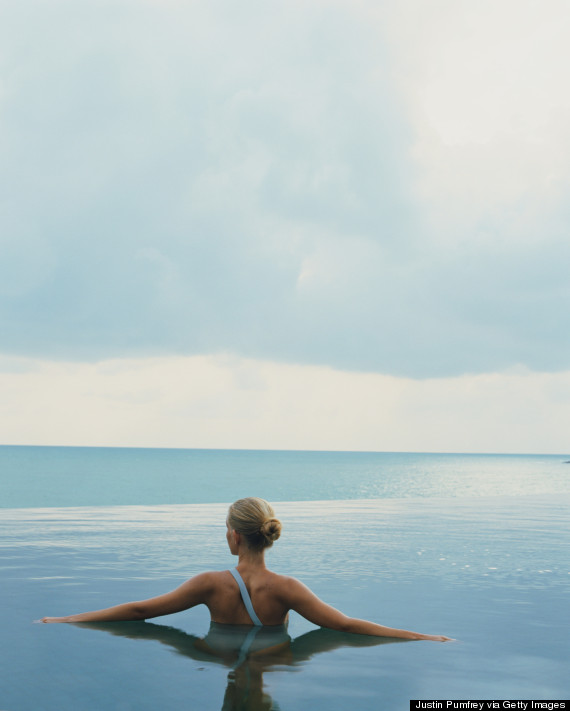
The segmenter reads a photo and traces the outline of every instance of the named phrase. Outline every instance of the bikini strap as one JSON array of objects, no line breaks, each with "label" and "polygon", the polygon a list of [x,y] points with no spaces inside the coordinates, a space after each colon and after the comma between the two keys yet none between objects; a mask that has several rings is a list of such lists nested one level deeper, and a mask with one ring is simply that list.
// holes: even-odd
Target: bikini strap
[{"label": "bikini strap", "polygon": [[239,668],[243,664],[247,657],[255,638],[260,630],[260,626],[254,625],[248,633],[243,642],[240,648],[238,657],[233,667],[234,670]]},{"label": "bikini strap", "polygon": [[229,570],[232,575],[238,584],[241,596],[247,611],[254,625],[259,626],[263,626],[255,612],[252,604],[251,599],[244,582],[241,576],[237,570],[237,567]]}]

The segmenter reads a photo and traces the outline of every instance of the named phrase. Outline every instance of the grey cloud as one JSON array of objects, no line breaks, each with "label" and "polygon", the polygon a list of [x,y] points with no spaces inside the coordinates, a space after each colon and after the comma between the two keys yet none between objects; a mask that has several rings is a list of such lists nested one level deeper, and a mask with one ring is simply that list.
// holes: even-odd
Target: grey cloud
[{"label": "grey cloud", "polygon": [[[411,133],[378,38],[367,25],[341,6],[293,3],[284,5],[213,3],[209,6],[113,3],[23,3],[4,12],[0,112],[3,205],[0,215],[0,350],[6,353],[63,358],[93,359],[114,356],[227,351],[252,356],[422,377],[497,369],[520,363],[539,369],[568,368],[568,330],[553,314],[568,313],[567,242],[558,235],[566,216],[553,215],[544,223],[545,237],[539,246],[504,251],[482,246],[475,259],[467,247],[451,254],[427,232],[414,197],[414,173],[409,158]],[[505,230],[504,216],[498,215],[487,231]]]}]

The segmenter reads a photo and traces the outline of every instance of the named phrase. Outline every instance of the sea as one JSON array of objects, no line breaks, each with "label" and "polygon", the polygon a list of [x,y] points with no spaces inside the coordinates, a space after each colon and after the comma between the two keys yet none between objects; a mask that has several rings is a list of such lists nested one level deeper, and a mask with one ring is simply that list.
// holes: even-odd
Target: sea
[{"label": "sea", "polygon": [[[510,455],[93,448],[0,446],[0,613],[2,617],[0,711],[144,711],[181,708],[204,710],[367,709],[408,710],[411,700],[558,700],[570,697],[570,612],[570,455]],[[283,524],[283,535],[267,555],[269,567],[302,580],[323,599],[347,614],[391,626],[454,637],[454,643],[411,642],[344,634],[318,628],[294,613],[278,639],[250,636],[250,629],[213,626],[203,606],[151,621],[92,625],[42,625],[39,618],[69,614],[162,594],[203,569],[223,570],[235,564],[224,539],[227,504],[250,494],[270,500]]]}]

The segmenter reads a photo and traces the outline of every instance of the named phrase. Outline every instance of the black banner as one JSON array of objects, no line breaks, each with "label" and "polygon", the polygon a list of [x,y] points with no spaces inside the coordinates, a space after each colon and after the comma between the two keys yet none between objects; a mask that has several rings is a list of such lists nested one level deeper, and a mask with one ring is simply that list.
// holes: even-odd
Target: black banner
[{"label": "black banner", "polygon": [[418,711],[432,709],[438,709],[444,711],[491,711],[496,710],[501,711],[505,710],[522,711],[538,711],[542,710],[547,711],[566,710],[570,711],[570,700],[540,700],[535,700],[410,700],[410,711]]}]

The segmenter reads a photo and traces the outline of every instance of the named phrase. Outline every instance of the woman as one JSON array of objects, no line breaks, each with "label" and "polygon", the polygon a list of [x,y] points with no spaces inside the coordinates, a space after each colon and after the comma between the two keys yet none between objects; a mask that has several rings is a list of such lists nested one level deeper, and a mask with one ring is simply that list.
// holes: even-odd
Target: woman
[{"label": "woman", "polygon": [[96,622],[142,620],[175,613],[204,603],[208,608],[213,622],[233,625],[278,626],[287,622],[289,610],[293,610],[317,626],[358,634],[416,640],[449,641],[447,636],[429,635],[383,626],[372,622],[348,617],[321,600],[297,579],[276,574],[265,568],[264,552],[280,537],[281,525],[269,503],[257,497],[249,497],[237,501],[230,506],[226,523],[227,531],[226,536],[231,553],[239,558],[238,567],[229,571],[200,573],[170,593],[142,601],[127,603],[101,610],[62,617],[44,617],[41,622]]}]

